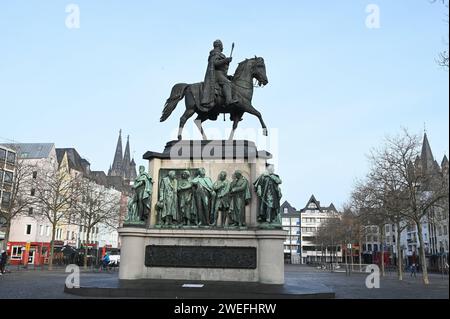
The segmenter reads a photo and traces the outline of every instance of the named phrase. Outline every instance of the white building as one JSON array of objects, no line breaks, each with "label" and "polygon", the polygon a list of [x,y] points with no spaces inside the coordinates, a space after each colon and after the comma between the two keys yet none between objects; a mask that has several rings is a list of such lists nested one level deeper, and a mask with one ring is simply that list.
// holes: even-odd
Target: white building
[{"label": "white building", "polygon": [[341,248],[337,242],[335,245],[325,247],[316,242],[316,234],[319,227],[329,218],[336,218],[338,212],[332,202],[328,207],[321,207],[320,202],[315,199],[313,194],[304,208],[300,210],[301,218],[301,260],[302,264],[320,262],[340,262],[342,259],[342,253]]},{"label": "white building", "polygon": [[[11,263],[24,263],[23,259],[26,247],[29,246],[28,257],[28,264],[42,264],[47,260],[51,238],[51,233],[52,227],[48,220],[42,215],[40,207],[36,204],[25,208],[25,214],[16,215],[12,220],[7,250],[10,255]],[[40,178],[39,174],[45,171],[54,169],[58,165],[56,157],[55,147],[53,143],[21,143],[17,144],[8,144],[9,147],[17,151],[18,165],[28,166],[32,173],[27,177],[31,180],[26,181],[26,187],[22,189],[30,197],[35,196],[36,189],[33,187],[34,183],[38,183]]]},{"label": "white building", "polygon": [[287,231],[287,235],[284,244],[284,250],[285,262],[295,264],[299,264],[301,260],[301,242],[300,228],[301,216],[299,212],[286,201],[281,205],[281,214],[282,224],[283,230]]}]

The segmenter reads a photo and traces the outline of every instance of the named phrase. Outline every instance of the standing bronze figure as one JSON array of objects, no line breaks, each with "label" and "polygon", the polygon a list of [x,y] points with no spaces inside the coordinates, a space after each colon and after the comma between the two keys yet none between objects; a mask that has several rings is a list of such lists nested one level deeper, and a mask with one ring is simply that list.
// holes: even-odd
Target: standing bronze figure
[{"label": "standing bronze figure", "polygon": [[160,214],[161,222],[165,225],[170,225],[174,224],[174,222],[179,220],[178,215],[178,203],[177,190],[178,192],[177,184],[176,175],[175,171],[169,171],[168,176],[164,177],[161,181],[159,189],[159,199],[158,206],[160,210]]},{"label": "standing bronze figure", "polygon": [[210,222],[210,218],[211,204],[214,200],[215,194],[212,181],[208,176],[207,178],[204,167],[198,170],[198,174],[192,181],[194,188],[194,193],[195,207],[198,217],[199,225],[208,226]]},{"label": "standing bronze figure", "polygon": [[197,220],[194,206],[193,197],[193,183],[189,180],[190,176],[190,171],[186,170],[181,173],[181,179],[178,183],[178,194],[180,222],[184,225],[197,225]]},{"label": "standing bronze figure", "polygon": [[139,176],[135,180],[132,189],[134,190],[134,194],[132,198],[128,201],[128,212],[127,217],[124,222],[127,223],[139,223],[144,222],[148,219],[151,207],[152,187],[153,182],[151,177],[145,171],[145,167],[140,165],[139,170]]},{"label": "standing bronze figure", "polygon": [[258,221],[262,223],[279,223],[280,204],[281,196],[282,198],[281,190],[279,186],[282,182],[280,178],[277,174],[274,174],[274,169],[273,165],[269,165],[266,172],[259,177],[254,183],[255,190],[259,198],[258,217]]},{"label": "standing bronze figure", "polygon": [[230,209],[232,220],[232,226],[246,226],[245,217],[245,206],[249,204],[251,199],[251,195],[248,180],[243,176],[241,171],[237,170],[233,175],[233,180],[230,185]]},{"label": "standing bronze figure", "polygon": [[219,211],[222,211],[221,226],[225,226],[226,219],[229,213],[229,205],[230,207],[229,198],[229,193],[230,187],[229,189],[230,184],[227,180],[227,174],[224,170],[218,175],[218,180],[214,183],[213,188],[216,193],[215,201],[213,205],[213,211],[211,225],[216,227],[219,217]]},{"label": "standing bronze figure", "polygon": [[186,109],[180,120],[179,124],[178,139],[182,140],[182,130],[187,120],[197,113],[197,117],[195,121],[205,141],[207,138],[202,127],[201,123],[207,120],[216,120],[219,114],[224,113],[230,114],[230,120],[233,121],[233,128],[228,139],[233,139],[234,133],[245,112],[257,116],[263,129],[263,134],[267,136],[267,128],[263,120],[261,113],[252,106],[253,88],[254,90],[253,79],[257,80],[260,86],[268,83],[265,64],[263,58],[259,57],[244,60],[239,64],[230,83],[227,73],[231,59],[224,56],[222,52],[223,48],[220,40],[214,41],[214,48],[210,53],[207,69],[204,82],[192,84],[183,83],[179,83],[173,86],[170,97],[166,101],[160,120],[162,122],[168,118],[176,107],[179,101],[185,98]]}]

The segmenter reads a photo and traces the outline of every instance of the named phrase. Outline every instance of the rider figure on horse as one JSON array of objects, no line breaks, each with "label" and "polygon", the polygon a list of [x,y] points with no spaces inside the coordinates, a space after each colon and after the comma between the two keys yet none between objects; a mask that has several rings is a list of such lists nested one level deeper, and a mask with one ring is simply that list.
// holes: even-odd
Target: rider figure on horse
[{"label": "rider figure on horse", "polygon": [[215,90],[216,84],[219,84],[222,90],[225,100],[225,104],[229,105],[237,103],[238,101],[232,98],[232,91],[231,82],[227,74],[231,60],[232,62],[232,57],[226,57],[223,53],[223,45],[220,40],[216,40],[213,44],[214,49],[210,51],[207,70],[205,76],[204,86],[202,94],[201,103],[204,106],[210,107],[214,106],[215,96]]}]

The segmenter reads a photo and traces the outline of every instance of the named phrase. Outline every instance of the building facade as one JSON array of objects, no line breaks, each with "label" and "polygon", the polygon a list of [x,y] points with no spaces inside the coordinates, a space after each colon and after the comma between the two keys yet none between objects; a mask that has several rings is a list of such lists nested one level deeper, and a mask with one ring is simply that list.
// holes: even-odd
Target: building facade
[{"label": "building facade", "polygon": [[[11,225],[7,249],[10,259],[10,264],[30,264],[39,265],[47,262],[49,254],[52,231],[52,227],[48,220],[43,216],[39,204],[31,204],[24,209],[24,213],[16,215],[11,221]],[[29,167],[30,173],[26,175],[27,181],[23,181],[24,187],[20,189],[24,196],[33,197],[36,191],[34,187],[39,181],[42,173],[55,169],[58,165],[54,143],[20,143],[18,144],[8,144],[9,147],[16,150],[18,160],[21,165]]]},{"label": "building facade", "polygon": [[287,231],[286,238],[284,242],[284,255],[286,263],[299,264],[301,261],[301,217],[300,213],[295,208],[291,206],[289,202],[285,201],[280,207],[281,211],[281,217],[283,230]]},{"label": "building facade", "polygon": [[0,247],[5,248],[6,246],[4,242],[5,234],[5,230],[6,218],[2,214],[7,214],[11,201],[11,194],[13,187],[17,154],[15,150],[5,146],[0,145]]},{"label": "building facade", "polygon": [[300,210],[301,218],[301,260],[302,264],[340,262],[342,261],[342,252],[339,244],[329,246],[329,245],[324,246],[316,240],[317,232],[321,225],[331,218],[336,218],[338,212],[332,202],[329,206],[321,206],[319,201],[317,201],[314,195],[312,195],[304,208]]}]

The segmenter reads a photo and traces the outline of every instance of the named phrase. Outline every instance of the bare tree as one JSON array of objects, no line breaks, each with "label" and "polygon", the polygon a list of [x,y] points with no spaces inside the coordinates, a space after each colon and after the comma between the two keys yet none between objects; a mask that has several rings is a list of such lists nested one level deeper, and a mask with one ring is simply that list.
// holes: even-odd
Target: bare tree
[{"label": "bare tree", "polygon": [[3,244],[5,250],[8,241],[11,227],[11,223],[13,219],[26,213],[30,207],[37,203],[36,197],[30,195],[30,191],[32,188],[33,181],[32,177],[35,166],[27,163],[22,159],[18,159],[15,166],[15,170],[11,187],[9,206],[4,211],[0,209],[0,215],[5,225],[5,236]]},{"label": "bare tree", "polygon": [[[75,223],[83,228],[86,235],[86,243],[90,243],[92,230],[100,224],[103,224],[112,229],[118,228],[120,211],[120,194],[118,195],[111,190],[88,179],[84,178],[81,182],[78,194],[73,206],[73,211],[75,216]],[[87,244],[85,246],[84,263],[84,267],[87,268],[88,245]]]},{"label": "bare tree", "polygon": [[[437,61],[439,65],[447,69],[448,71],[449,67],[449,55],[448,44],[449,46],[448,39],[448,33],[446,43],[447,49],[446,49],[439,53],[439,55]],[[435,0],[431,0],[432,3],[439,2],[446,8],[446,19],[445,21],[448,26],[449,20],[449,16],[448,12],[449,6],[449,1],[447,0],[438,0],[440,1]]]},{"label": "bare tree", "polygon": [[40,179],[36,186],[36,196],[40,205],[43,217],[47,219],[52,226],[52,234],[49,261],[49,269],[53,269],[53,264],[54,248],[56,232],[57,227],[66,223],[73,213],[71,209],[75,200],[78,195],[80,182],[78,177],[71,176],[69,171],[67,170],[54,167],[54,168],[47,170],[42,170],[40,173]]},{"label": "bare tree", "polygon": [[[425,284],[429,284],[425,253],[425,247],[422,226],[424,222],[430,221],[430,212],[435,207],[445,204],[448,197],[448,184],[442,174],[435,166],[425,168],[418,159],[420,146],[420,142],[417,136],[410,134],[405,128],[402,133],[393,138],[387,137],[381,148],[373,150],[370,155],[371,169],[364,187],[355,192],[360,195],[360,206],[372,209],[372,216],[378,216],[380,223],[394,221],[397,225],[397,234],[401,231],[402,218],[405,222],[412,222],[416,226],[419,242],[419,249],[420,261],[423,271],[423,280]],[[401,250],[398,244],[396,249]]]}]

